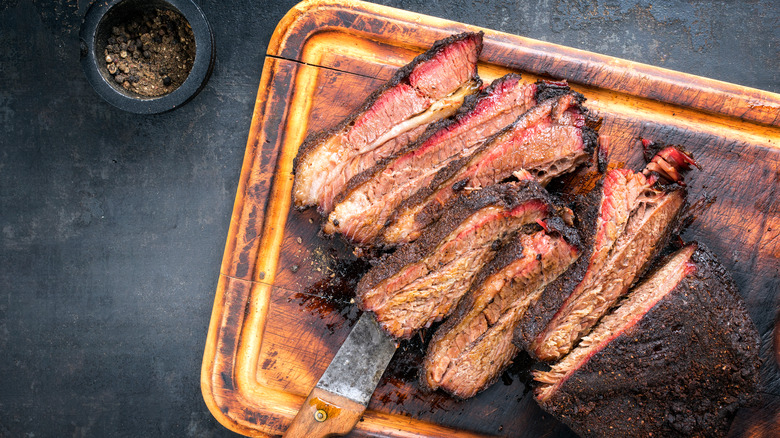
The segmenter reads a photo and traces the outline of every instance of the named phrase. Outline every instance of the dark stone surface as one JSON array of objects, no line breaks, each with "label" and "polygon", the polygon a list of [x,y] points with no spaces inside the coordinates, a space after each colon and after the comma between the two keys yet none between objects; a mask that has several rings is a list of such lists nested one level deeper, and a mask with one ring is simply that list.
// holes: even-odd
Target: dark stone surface
[{"label": "dark stone surface", "polygon": [[[117,110],[102,100],[88,85],[78,61],[78,32],[88,1],[3,0],[0,4],[0,353],[0,437],[140,437],[173,436],[200,437],[235,436],[215,421],[202,400],[199,385],[200,364],[222,255],[266,45],[277,22],[296,1],[228,0],[198,0],[216,33],[217,59],[212,77],[200,95],[180,109],[163,115],[139,116]],[[780,93],[780,6],[775,0],[733,1],[564,0],[494,1],[382,0],[388,5]]]}]

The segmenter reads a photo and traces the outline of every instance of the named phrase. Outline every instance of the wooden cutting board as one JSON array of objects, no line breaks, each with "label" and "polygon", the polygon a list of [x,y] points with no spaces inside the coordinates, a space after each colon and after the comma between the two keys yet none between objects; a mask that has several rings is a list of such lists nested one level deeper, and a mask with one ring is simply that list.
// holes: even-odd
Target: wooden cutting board
[{"label": "wooden cutting board", "polygon": [[[682,238],[707,243],[734,275],[763,340],[763,400],[756,408],[740,410],[732,428],[732,436],[773,436],[780,427],[780,381],[772,338],[780,285],[780,95],[765,92],[417,14],[361,2],[313,0],[302,3],[288,13],[274,32],[265,60],[220,275],[202,368],[202,390],[209,409],[224,426],[247,436],[281,435],[345,338],[359,314],[351,300],[354,285],[366,266],[340,238],[326,239],[318,235],[320,218],[314,210],[299,212],[291,207],[292,161],[305,135],[331,126],[351,112],[396,70],[439,39],[467,30],[486,32],[479,73],[486,83],[512,70],[529,82],[541,77],[564,78],[588,99],[586,106],[604,120],[600,132],[611,140],[611,166],[643,167],[639,137],[687,147],[703,167],[688,176],[691,200],[712,197],[714,203],[694,221]],[[468,437],[472,436],[567,437],[574,434],[536,406],[528,389],[530,361],[522,355],[495,385],[471,400],[458,401],[440,392],[426,393],[418,387],[416,373],[422,354],[422,336],[402,345],[384,376],[353,436],[383,436]],[[591,166],[567,179],[569,185],[584,186],[594,178]]]}]

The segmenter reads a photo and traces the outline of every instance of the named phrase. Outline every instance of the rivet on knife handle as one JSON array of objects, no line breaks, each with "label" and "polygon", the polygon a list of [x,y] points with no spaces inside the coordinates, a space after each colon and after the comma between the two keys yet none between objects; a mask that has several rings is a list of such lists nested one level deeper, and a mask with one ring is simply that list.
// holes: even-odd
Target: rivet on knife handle
[{"label": "rivet on knife handle", "polygon": [[315,438],[347,434],[352,430],[366,409],[364,405],[315,387],[307,398],[293,421],[284,435],[285,438]]},{"label": "rivet on knife handle", "polygon": [[285,434],[285,438],[308,437],[316,438],[349,433],[361,417],[380,379],[396,348],[394,341],[383,332],[371,313],[364,313],[359,319],[315,387],[304,402]]}]

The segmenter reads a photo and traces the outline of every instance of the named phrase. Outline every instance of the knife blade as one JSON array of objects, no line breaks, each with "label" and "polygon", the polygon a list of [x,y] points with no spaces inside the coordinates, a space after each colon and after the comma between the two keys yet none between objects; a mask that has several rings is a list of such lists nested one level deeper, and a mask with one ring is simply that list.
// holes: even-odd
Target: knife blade
[{"label": "knife blade", "polygon": [[363,414],[380,379],[391,359],[397,347],[395,341],[381,330],[373,314],[364,312],[303,404],[284,435],[285,438],[309,437],[324,437],[349,433]]}]

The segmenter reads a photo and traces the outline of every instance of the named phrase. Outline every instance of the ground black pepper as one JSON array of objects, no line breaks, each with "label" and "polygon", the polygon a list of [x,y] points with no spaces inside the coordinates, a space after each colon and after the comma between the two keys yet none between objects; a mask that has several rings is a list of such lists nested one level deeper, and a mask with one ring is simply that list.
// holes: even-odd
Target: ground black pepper
[{"label": "ground black pepper", "polygon": [[155,9],[128,17],[124,22],[113,27],[104,51],[106,68],[115,83],[127,90],[148,97],[155,97],[167,94],[179,87],[186,79],[192,67],[195,56],[195,41],[193,32],[186,20],[176,11]]}]

